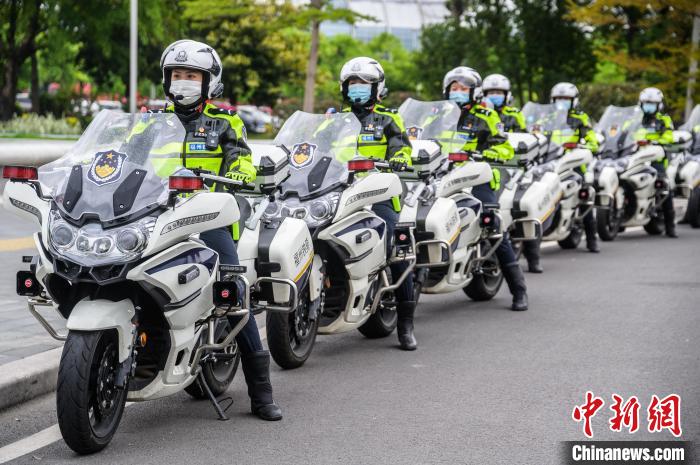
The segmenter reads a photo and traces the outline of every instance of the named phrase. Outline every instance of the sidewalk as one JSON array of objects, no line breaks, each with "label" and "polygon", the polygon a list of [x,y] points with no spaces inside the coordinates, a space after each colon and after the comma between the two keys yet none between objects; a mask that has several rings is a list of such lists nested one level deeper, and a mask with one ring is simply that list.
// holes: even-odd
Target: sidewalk
[{"label": "sidewalk", "polygon": [[[31,235],[37,228],[31,222],[23,220],[9,213],[5,210],[0,210],[0,281],[0,366],[4,364],[61,346],[61,342],[55,340],[48,335],[44,329],[29,312],[27,308],[26,299],[16,295],[15,287],[16,283],[15,278],[16,272],[23,269],[27,269],[28,264],[22,263],[22,255],[33,255],[34,245],[30,239]],[[62,320],[52,308],[40,308],[41,313],[59,328],[63,327]]]}]

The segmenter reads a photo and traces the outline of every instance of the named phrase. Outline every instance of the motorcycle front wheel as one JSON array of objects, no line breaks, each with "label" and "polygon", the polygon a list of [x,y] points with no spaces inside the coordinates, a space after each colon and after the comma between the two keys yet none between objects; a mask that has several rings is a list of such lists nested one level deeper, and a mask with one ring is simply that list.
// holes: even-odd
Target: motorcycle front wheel
[{"label": "motorcycle front wheel", "polygon": [[572,228],[568,236],[563,239],[558,241],[559,246],[563,249],[576,249],[580,243],[583,235],[583,230],[581,226],[576,223]]},{"label": "motorcycle front wheel", "polygon": [[116,431],[124,410],[128,390],[115,387],[116,376],[120,365],[118,358],[118,337],[115,329],[89,332],[70,331],[64,346],[60,363],[56,390],[58,424],[62,435],[66,443],[71,449],[80,454],[89,454],[99,451],[108,445]]},{"label": "motorcycle front wheel", "polygon": [[[503,274],[497,257],[494,252],[489,258],[482,262],[479,270],[473,273],[473,278],[468,285],[462,289],[468,297],[475,301],[484,301],[491,300],[498,293],[503,281]],[[483,243],[483,254],[486,254],[492,247],[490,241],[486,240]]]},{"label": "motorcycle front wheel", "polygon": [[[203,364],[202,369],[202,374],[204,379],[214,396],[217,397],[227,391],[237,372],[241,355],[235,340],[223,350],[225,357],[220,357],[215,361],[208,361]],[[194,382],[185,388],[185,391],[195,399],[208,399],[208,396],[201,384],[201,380],[198,376]],[[215,343],[222,343],[232,328],[228,320],[224,318],[218,322],[215,332]],[[205,330],[202,335],[202,342],[207,340],[207,335]]]},{"label": "motorcycle front wheel", "polygon": [[291,369],[301,367],[311,354],[317,336],[320,314],[311,315],[311,303],[308,299],[308,287],[304,297],[300,299],[298,307],[291,313],[267,312],[266,330],[269,350],[274,361],[283,369]]},{"label": "motorcycle front wheel", "polygon": [[596,213],[597,231],[600,238],[604,241],[611,241],[615,240],[620,228],[621,221],[619,217],[619,210],[614,201],[613,201],[609,209],[605,210],[605,213],[600,213],[603,211],[599,209]]}]

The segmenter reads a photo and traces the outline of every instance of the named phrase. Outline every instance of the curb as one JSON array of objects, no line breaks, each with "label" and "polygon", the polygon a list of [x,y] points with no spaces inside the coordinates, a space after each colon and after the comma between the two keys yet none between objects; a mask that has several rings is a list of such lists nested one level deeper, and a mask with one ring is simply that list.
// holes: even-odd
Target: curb
[{"label": "curb", "polygon": [[0,410],[22,403],[55,390],[60,359],[62,351],[62,346],[42,353],[4,364],[0,368]]}]

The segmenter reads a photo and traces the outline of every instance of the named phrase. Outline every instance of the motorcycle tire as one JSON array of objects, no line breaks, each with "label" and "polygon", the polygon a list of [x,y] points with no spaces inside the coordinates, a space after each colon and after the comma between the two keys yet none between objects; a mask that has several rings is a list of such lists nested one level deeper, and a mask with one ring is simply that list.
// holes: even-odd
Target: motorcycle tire
[{"label": "motorcycle tire", "polygon": [[393,308],[389,308],[382,305],[379,305],[375,313],[371,315],[365,323],[358,328],[358,331],[366,337],[370,339],[376,339],[389,336],[396,328],[398,319],[396,310]]},{"label": "motorcycle tire", "polygon": [[613,205],[601,215],[601,210],[598,210],[596,217],[598,236],[604,241],[614,241],[617,235],[620,231],[620,221],[616,219],[617,213],[618,212],[617,208]]},{"label": "motorcycle tire", "polygon": [[563,249],[576,249],[579,245],[581,241],[583,234],[583,229],[580,225],[575,225],[572,229],[568,236],[562,240],[558,241],[559,246]]},{"label": "motorcycle tire", "polygon": [[475,301],[487,301],[492,299],[498,292],[504,280],[503,273],[495,253],[481,264],[480,271],[474,272],[473,277],[469,284],[462,289],[468,297]]},{"label": "motorcycle tire", "polygon": [[662,217],[657,216],[651,218],[649,222],[643,226],[645,231],[650,235],[661,235],[664,231],[664,223]]},{"label": "motorcycle tire", "polygon": [[[235,376],[239,367],[241,354],[234,340],[230,346],[224,350],[225,353],[234,355],[233,359],[221,359],[214,362],[205,363],[202,367],[202,375],[213,395],[217,397],[221,395],[227,391]],[[185,392],[196,399],[208,399],[208,396],[201,384],[201,380],[198,376],[194,382],[185,388]],[[231,327],[227,319],[222,319],[217,326],[215,341],[218,343],[222,342],[230,331]],[[206,333],[202,335],[206,341]]]},{"label": "motorcycle tire", "polygon": [[57,383],[56,397],[58,424],[64,440],[69,447],[79,454],[90,454],[100,451],[108,445],[118,428],[125,406],[128,389],[115,388],[114,381],[120,365],[118,354],[118,337],[115,330],[85,331],[69,331],[60,361]]},{"label": "motorcycle tire", "polygon": [[693,190],[688,201],[686,217],[689,224],[694,228],[700,228],[700,187],[693,188]]},{"label": "motorcycle tire", "polygon": [[310,303],[307,294],[300,302],[299,307],[291,313],[271,312],[267,313],[266,327],[268,346],[271,356],[276,363],[283,369],[293,369],[302,366],[311,354],[317,336],[320,314],[311,321],[308,314]]}]

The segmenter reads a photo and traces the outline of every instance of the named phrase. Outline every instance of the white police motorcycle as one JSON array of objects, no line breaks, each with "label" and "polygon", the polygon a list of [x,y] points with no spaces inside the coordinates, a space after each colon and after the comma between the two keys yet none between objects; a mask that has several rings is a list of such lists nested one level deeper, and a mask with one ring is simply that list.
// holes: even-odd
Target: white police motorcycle
[{"label": "white police motorcycle", "polygon": [[[239,355],[234,339],[248,319],[250,302],[249,287],[242,267],[220,265],[218,255],[196,238],[197,233],[237,223],[241,214],[232,194],[208,191],[204,178],[224,183],[236,190],[243,187],[240,182],[205,174],[197,176],[181,167],[181,154],[186,132],[175,114],[131,114],[103,111],[98,115],[68,154],[40,169],[6,166],[2,175],[9,180],[4,191],[5,204],[15,213],[35,220],[41,231],[34,235],[38,255],[26,258],[31,270],[17,273],[17,293],[28,297],[29,309],[54,339],[65,341],[57,382],[57,411],[59,428],[67,444],[78,453],[93,453],[107,446],[119,425],[126,401],[152,400],[185,391],[196,397],[209,397],[221,419],[227,419],[215,397],[226,391],[237,370]],[[61,334],[37,311],[40,306],[53,307],[66,321],[67,334]],[[295,263],[294,251],[285,245],[285,263]],[[234,328],[229,325],[230,316],[238,318]],[[290,275],[300,268],[288,267]],[[291,281],[285,276],[279,282]]]},{"label": "white police motorcycle", "polygon": [[[391,199],[402,194],[401,180],[392,172],[378,172],[376,168],[387,170],[389,165],[357,157],[357,141],[362,127],[353,113],[313,114],[298,111],[287,120],[274,141],[274,145],[288,152],[291,166],[290,176],[281,184],[280,194],[267,203],[262,218],[264,228],[277,229],[288,217],[305,221],[312,238],[310,243],[293,243],[293,238],[283,239],[287,247],[302,254],[311,253],[306,265],[310,269],[309,282],[299,299],[308,303],[287,314],[267,313],[267,340],[272,357],[282,368],[296,368],[304,364],[311,354],[317,334],[335,334],[357,329],[367,337],[385,337],[395,329],[397,317],[391,294],[407,277],[415,263],[412,224],[397,224],[394,238],[388,237],[386,223],[370,209],[373,204]],[[401,276],[391,277],[387,266],[396,261],[405,261],[409,266]],[[395,243],[391,257],[387,257],[387,243]],[[256,150],[276,150],[270,146]]]}]

